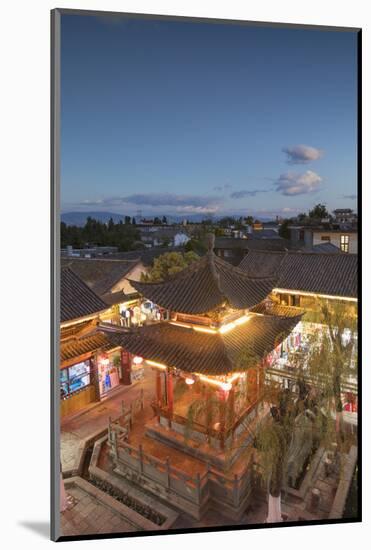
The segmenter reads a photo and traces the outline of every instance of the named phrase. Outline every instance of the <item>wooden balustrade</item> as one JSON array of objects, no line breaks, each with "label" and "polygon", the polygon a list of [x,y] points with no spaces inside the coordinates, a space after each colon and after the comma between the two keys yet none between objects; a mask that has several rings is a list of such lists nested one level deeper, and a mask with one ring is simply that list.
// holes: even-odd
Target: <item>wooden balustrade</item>
[{"label": "wooden balustrade", "polygon": [[[109,439],[112,452],[116,459],[128,468],[144,476],[161,485],[168,490],[173,492],[197,504],[201,504],[208,491],[208,485],[209,481],[220,488],[229,495],[230,502],[236,506],[238,506],[248,484],[247,468],[240,476],[228,477],[222,473],[215,470],[208,465],[205,472],[191,475],[171,464],[170,458],[162,460],[144,451],[142,446],[136,448],[116,436]],[[118,423],[111,422],[109,431],[119,433],[123,428]]]},{"label": "wooden balustrade", "polygon": [[[138,399],[132,402],[130,406],[126,407],[123,401],[122,406],[122,414],[116,419],[109,418],[108,439],[111,453],[118,465],[123,464],[125,468],[147,478],[168,490],[198,505],[202,505],[209,493],[210,482],[216,491],[221,491],[232,505],[238,507],[248,488],[250,477],[247,473],[250,463],[246,467],[242,474],[229,477],[211,467],[209,463],[203,473],[198,472],[192,475],[171,464],[170,458],[162,460],[144,451],[142,445],[135,447],[129,444],[127,440],[134,418],[144,408],[143,392]],[[185,423],[185,419],[173,414],[173,421]],[[213,430],[209,430],[213,437],[220,437],[220,432]],[[204,434],[208,432],[205,427],[200,425],[197,429],[203,428]],[[246,412],[251,411],[250,406]]]}]

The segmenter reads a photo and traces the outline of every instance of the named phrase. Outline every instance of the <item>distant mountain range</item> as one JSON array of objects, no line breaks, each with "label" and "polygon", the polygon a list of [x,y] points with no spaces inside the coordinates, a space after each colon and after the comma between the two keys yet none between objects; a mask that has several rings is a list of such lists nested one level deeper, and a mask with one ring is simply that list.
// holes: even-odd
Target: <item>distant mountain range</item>
[{"label": "distant mountain range", "polygon": [[[88,212],[67,212],[61,214],[61,221],[69,225],[84,226],[88,217],[93,218],[101,222],[106,223],[112,218],[115,224],[124,219],[125,215],[110,212],[96,211],[90,211]],[[207,214],[198,214],[178,216],[169,215],[165,213],[165,215],[170,223],[179,223],[186,219],[190,222],[200,222],[209,217]],[[215,216],[211,216],[214,220],[218,220],[224,216],[222,215]],[[271,221],[269,218],[258,218],[263,222]],[[144,215],[145,218],[153,218],[153,215]],[[239,213],[234,216],[239,217]],[[162,218],[162,214],[158,216]],[[136,219],[137,216],[133,215]],[[139,222],[138,218],[136,222]]]}]

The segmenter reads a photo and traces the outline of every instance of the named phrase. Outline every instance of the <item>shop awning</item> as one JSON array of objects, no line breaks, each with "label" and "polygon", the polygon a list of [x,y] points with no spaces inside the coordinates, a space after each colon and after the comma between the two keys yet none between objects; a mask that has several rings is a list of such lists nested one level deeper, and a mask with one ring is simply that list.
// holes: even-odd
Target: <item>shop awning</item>
[{"label": "shop awning", "polygon": [[116,347],[104,333],[100,332],[96,332],[95,334],[79,338],[71,338],[61,343],[60,356],[61,367],[65,367],[68,364],[72,364],[75,358],[76,362],[80,360],[86,360],[96,352],[101,351],[107,351]]}]

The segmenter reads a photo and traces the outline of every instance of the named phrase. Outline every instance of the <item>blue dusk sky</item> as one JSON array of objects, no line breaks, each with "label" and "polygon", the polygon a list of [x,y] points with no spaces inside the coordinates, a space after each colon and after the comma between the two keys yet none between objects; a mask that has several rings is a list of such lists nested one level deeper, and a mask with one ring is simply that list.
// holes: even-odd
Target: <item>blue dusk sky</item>
[{"label": "blue dusk sky", "polygon": [[357,36],[355,31],[328,31],[290,28],[258,27],[235,24],[135,19],[123,17],[84,15],[62,15],[61,54],[61,211],[103,211],[134,215],[140,210],[144,215],[169,214],[182,216],[207,213],[273,217],[277,214],[290,217],[322,201],[328,208],[347,207],[356,208],[357,178]]}]

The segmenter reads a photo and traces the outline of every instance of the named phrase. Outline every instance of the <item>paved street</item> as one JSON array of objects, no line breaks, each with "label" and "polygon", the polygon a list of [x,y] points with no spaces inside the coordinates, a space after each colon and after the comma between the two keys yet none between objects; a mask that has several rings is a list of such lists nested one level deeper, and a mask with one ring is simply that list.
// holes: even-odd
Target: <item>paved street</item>
[{"label": "paved street", "polygon": [[62,535],[67,536],[103,533],[128,532],[137,531],[134,527],[123,518],[123,516],[105,505],[78,486],[72,486],[67,489],[67,493],[69,501],[68,509],[61,514],[61,527]]},{"label": "paved street", "polygon": [[80,443],[84,439],[97,432],[105,429],[108,425],[109,417],[116,418],[121,414],[123,400],[127,406],[140,396],[140,393],[143,388],[145,403],[149,403],[153,400],[155,384],[154,379],[155,375],[151,369],[145,369],[145,375],[144,379],[130,386],[123,386],[111,397],[82,413],[69,419],[62,420],[61,425],[61,452],[62,470],[65,471],[73,469]]}]

